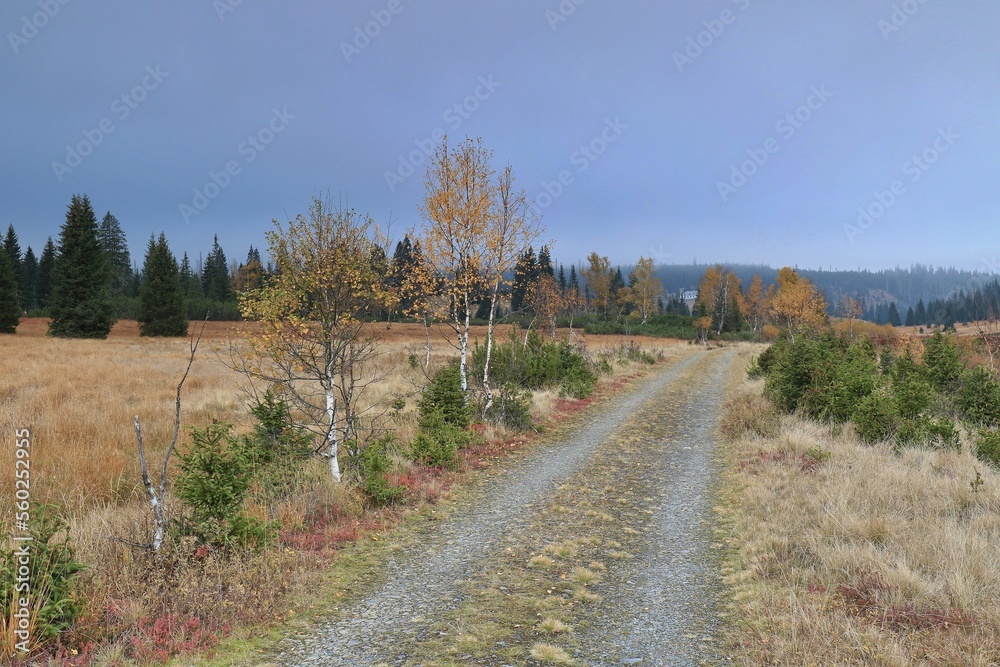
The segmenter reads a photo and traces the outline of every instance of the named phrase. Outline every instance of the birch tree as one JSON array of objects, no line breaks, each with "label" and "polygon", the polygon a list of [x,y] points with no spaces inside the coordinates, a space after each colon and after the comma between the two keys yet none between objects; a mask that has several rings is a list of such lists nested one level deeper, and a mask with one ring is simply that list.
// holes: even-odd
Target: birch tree
[{"label": "birch tree", "polygon": [[588,268],[581,268],[580,272],[585,282],[587,291],[591,301],[591,305],[596,314],[606,315],[612,301],[612,282],[614,274],[610,267],[610,260],[605,256],[601,256],[592,251],[588,256]]},{"label": "birch tree", "polygon": [[826,322],[826,301],[811,281],[801,277],[791,267],[785,267],[779,270],[777,277],[777,287],[772,286],[768,295],[772,316],[777,323],[785,328],[793,340],[798,335],[809,329],[816,329]]},{"label": "birch tree", "polygon": [[490,163],[493,154],[483,146],[481,140],[466,139],[452,151],[446,137],[430,159],[425,178],[425,198],[420,208],[424,222],[424,251],[430,268],[443,282],[442,294],[448,309],[448,319],[460,356],[460,376],[463,393],[468,390],[467,368],[471,320],[478,307],[478,296],[485,287],[483,272],[485,262],[484,251],[486,232],[493,214],[494,173]]},{"label": "birch tree", "polygon": [[492,405],[493,395],[489,374],[494,329],[498,302],[506,283],[504,275],[513,269],[520,254],[539,234],[538,220],[523,189],[516,189],[512,167],[508,165],[497,175],[491,165],[492,152],[484,147],[480,139],[467,138],[452,150],[446,136],[430,160],[425,179],[426,194],[421,209],[424,225],[422,240],[428,268],[440,284],[441,303],[446,304],[449,327],[460,356],[460,373],[462,390],[468,392],[468,355],[471,321],[483,296],[488,299],[489,307],[485,363],[482,381],[486,397],[484,411]]},{"label": "birch tree", "polygon": [[640,257],[630,276],[630,286],[629,291],[630,299],[642,318],[642,324],[646,324],[651,313],[655,312],[658,299],[664,295],[664,289],[662,283],[655,275],[653,258]]},{"label": "birch tree", "polygon": [[385,257],[385,238],[371,217],[314,197],[307,216],[300,215],[286,225],[274,220],[274,229],[266,234],[276,274],[264,285],[241,295],[240,307],[244,318],[260,323],[248,331],[248,353],[233,345],[230,349],[234,366],[253,381],[262,381],[269,387],[276,386],[295,411],[302,415],[300,424],[318,437],[314,451],[328,459],[332,479],[340,481],[339,447],[345,443],[357,443],[362,435],[363,419],[368,418],[368,435],[374,428],[371,418],[376,407],[360,408],[365,390],[384,378],[373,368],[380,336],[370,321],[371,315],[392,302],[379,260]]},{"label": "birch tree", "polygon": [[495,183],[492,213],[483,240],[483,274],[489,290],[489,308],[486,349],[482,382],[486,399],[482,414],[487,414],[493,404],[494,397],[489,375],[498,302],[506,282],[504,275],[514,268],[523,249],[530,246],[540,235],[538,219],[524,190],[516,188],[512,167],[508,164],[497,176]]}]

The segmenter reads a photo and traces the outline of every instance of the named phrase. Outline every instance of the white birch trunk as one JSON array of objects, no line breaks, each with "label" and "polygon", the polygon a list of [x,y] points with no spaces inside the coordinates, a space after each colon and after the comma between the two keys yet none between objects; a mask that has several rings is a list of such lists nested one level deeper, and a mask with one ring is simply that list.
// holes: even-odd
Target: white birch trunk
[{"label": "white birch trunk", "polygon": [[492,406],[494,397],[490,383],[489,376],[495,319],[496,304],[498,299],[498,286],[495,286],[491,298],[490,310],[488,322],[486,351],[483,378],[483,384],[486,395],[486,400],[483,410],[483,417],[485,418],[487,413]]},{"label": "white birch trunk", "polygon": [[339,466],[338,451],[338,443],[336,425],[335,400],[332,387],[326,390],[326,404],[328,417],[330,426],[329,433],[329,448],[328,455],[331,474],[335,482],[340,483],[342,480]]},{"label": "white birch trunk", "polygon": [[460,366],[461,388],[464,394],[468,392],[467,369],[468,336],[471,324],[471,318],[470,305],[468,295],[465,296],[465,314],[464,327],[461,328],[459,333],[460,355]]}]

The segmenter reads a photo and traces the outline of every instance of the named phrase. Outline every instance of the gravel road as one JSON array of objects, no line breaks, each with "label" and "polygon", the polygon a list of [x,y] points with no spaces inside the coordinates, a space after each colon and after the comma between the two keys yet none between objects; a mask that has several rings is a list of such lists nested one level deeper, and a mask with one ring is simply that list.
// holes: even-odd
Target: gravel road
[{"label": "gravel road", "polygon": [[325,667],[407,664],[412,645],[423,640],[436,619],[462,606],[466,584],[480,573],[481,566],[526,528],[559,486],[593,463],[595,455],[624,428],[638,429],[648,444],[629,469],[656,499],[640,552],[628,565],[611,571],[603,587],[606,601],[596,609],[614,609],[613,617],[604,616],[589,623],[579,639],[578,663],[597,665],[626,664],[683,665],[705,664],[718,623],[713,566],[710,553],[711,483],[717,468],[712,459],[712,435],[724,377],[733,353],[697,352],[664,368],[614,397],[611,404],[586,417],[564,441],[542,446],[483,481],[453,513],[418,543],[400,550],[384,567],[382,583],[303,636],[284,638],[270,660],[279,665]]}]

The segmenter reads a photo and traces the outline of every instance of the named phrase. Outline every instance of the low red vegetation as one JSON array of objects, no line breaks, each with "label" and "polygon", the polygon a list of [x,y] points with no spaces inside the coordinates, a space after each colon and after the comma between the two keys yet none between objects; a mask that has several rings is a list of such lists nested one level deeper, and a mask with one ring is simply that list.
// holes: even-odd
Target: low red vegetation
[{"label": "low red vegetation", "polygon": [[823,462],[821,458],[805,453],[794,455],[784,451],[767,451],[761,450],[749,458],[739,462],[740,471],[752,470],[760,466],[772,464],[779,465],[783,464],[796,466],[802,471],[808,473],[815,473]]},{"label": "low red vegetation", "polygon": [[975,623],[974,617],[961,611],[943,606],[926,609],[919,609],[911,603],[900,605],[887,605],[884,600],[890,595],[892,589],[876,574],[865,574],[856,585],[840,584],[838,590],[847,607],[853,614],[867,619],[884,629],[904,630],[909,629],[921,630],[954,627],[972,627]]}]

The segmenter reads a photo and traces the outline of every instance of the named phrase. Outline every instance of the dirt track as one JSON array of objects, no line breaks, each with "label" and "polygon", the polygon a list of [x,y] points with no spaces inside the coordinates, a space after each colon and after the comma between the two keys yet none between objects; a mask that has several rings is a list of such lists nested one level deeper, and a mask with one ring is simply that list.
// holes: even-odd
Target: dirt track
[{"label": "dirt track", "polygon": [[[282,665],[351,666],[387,664],[540,664],[529,652],[541,643],[559,646],[579,664],[602,665],[635,664],[674,665],[712,664],[718,657],[715,644],[719,621],[718,579],[711,546],[711,488],[715,473],[713,434],[725,373],[734,355],[728,351],[697,352],[666,366],[588,417],[563,441],[543,446],[478,485],[448,519],[428,528],[417,542],[399,551],[375,578],[381,583],[305,636],[285,639],[270,660]],[[573,629],[548,638],[533,625],[540,617],[554,614],[571,621]]]}]

